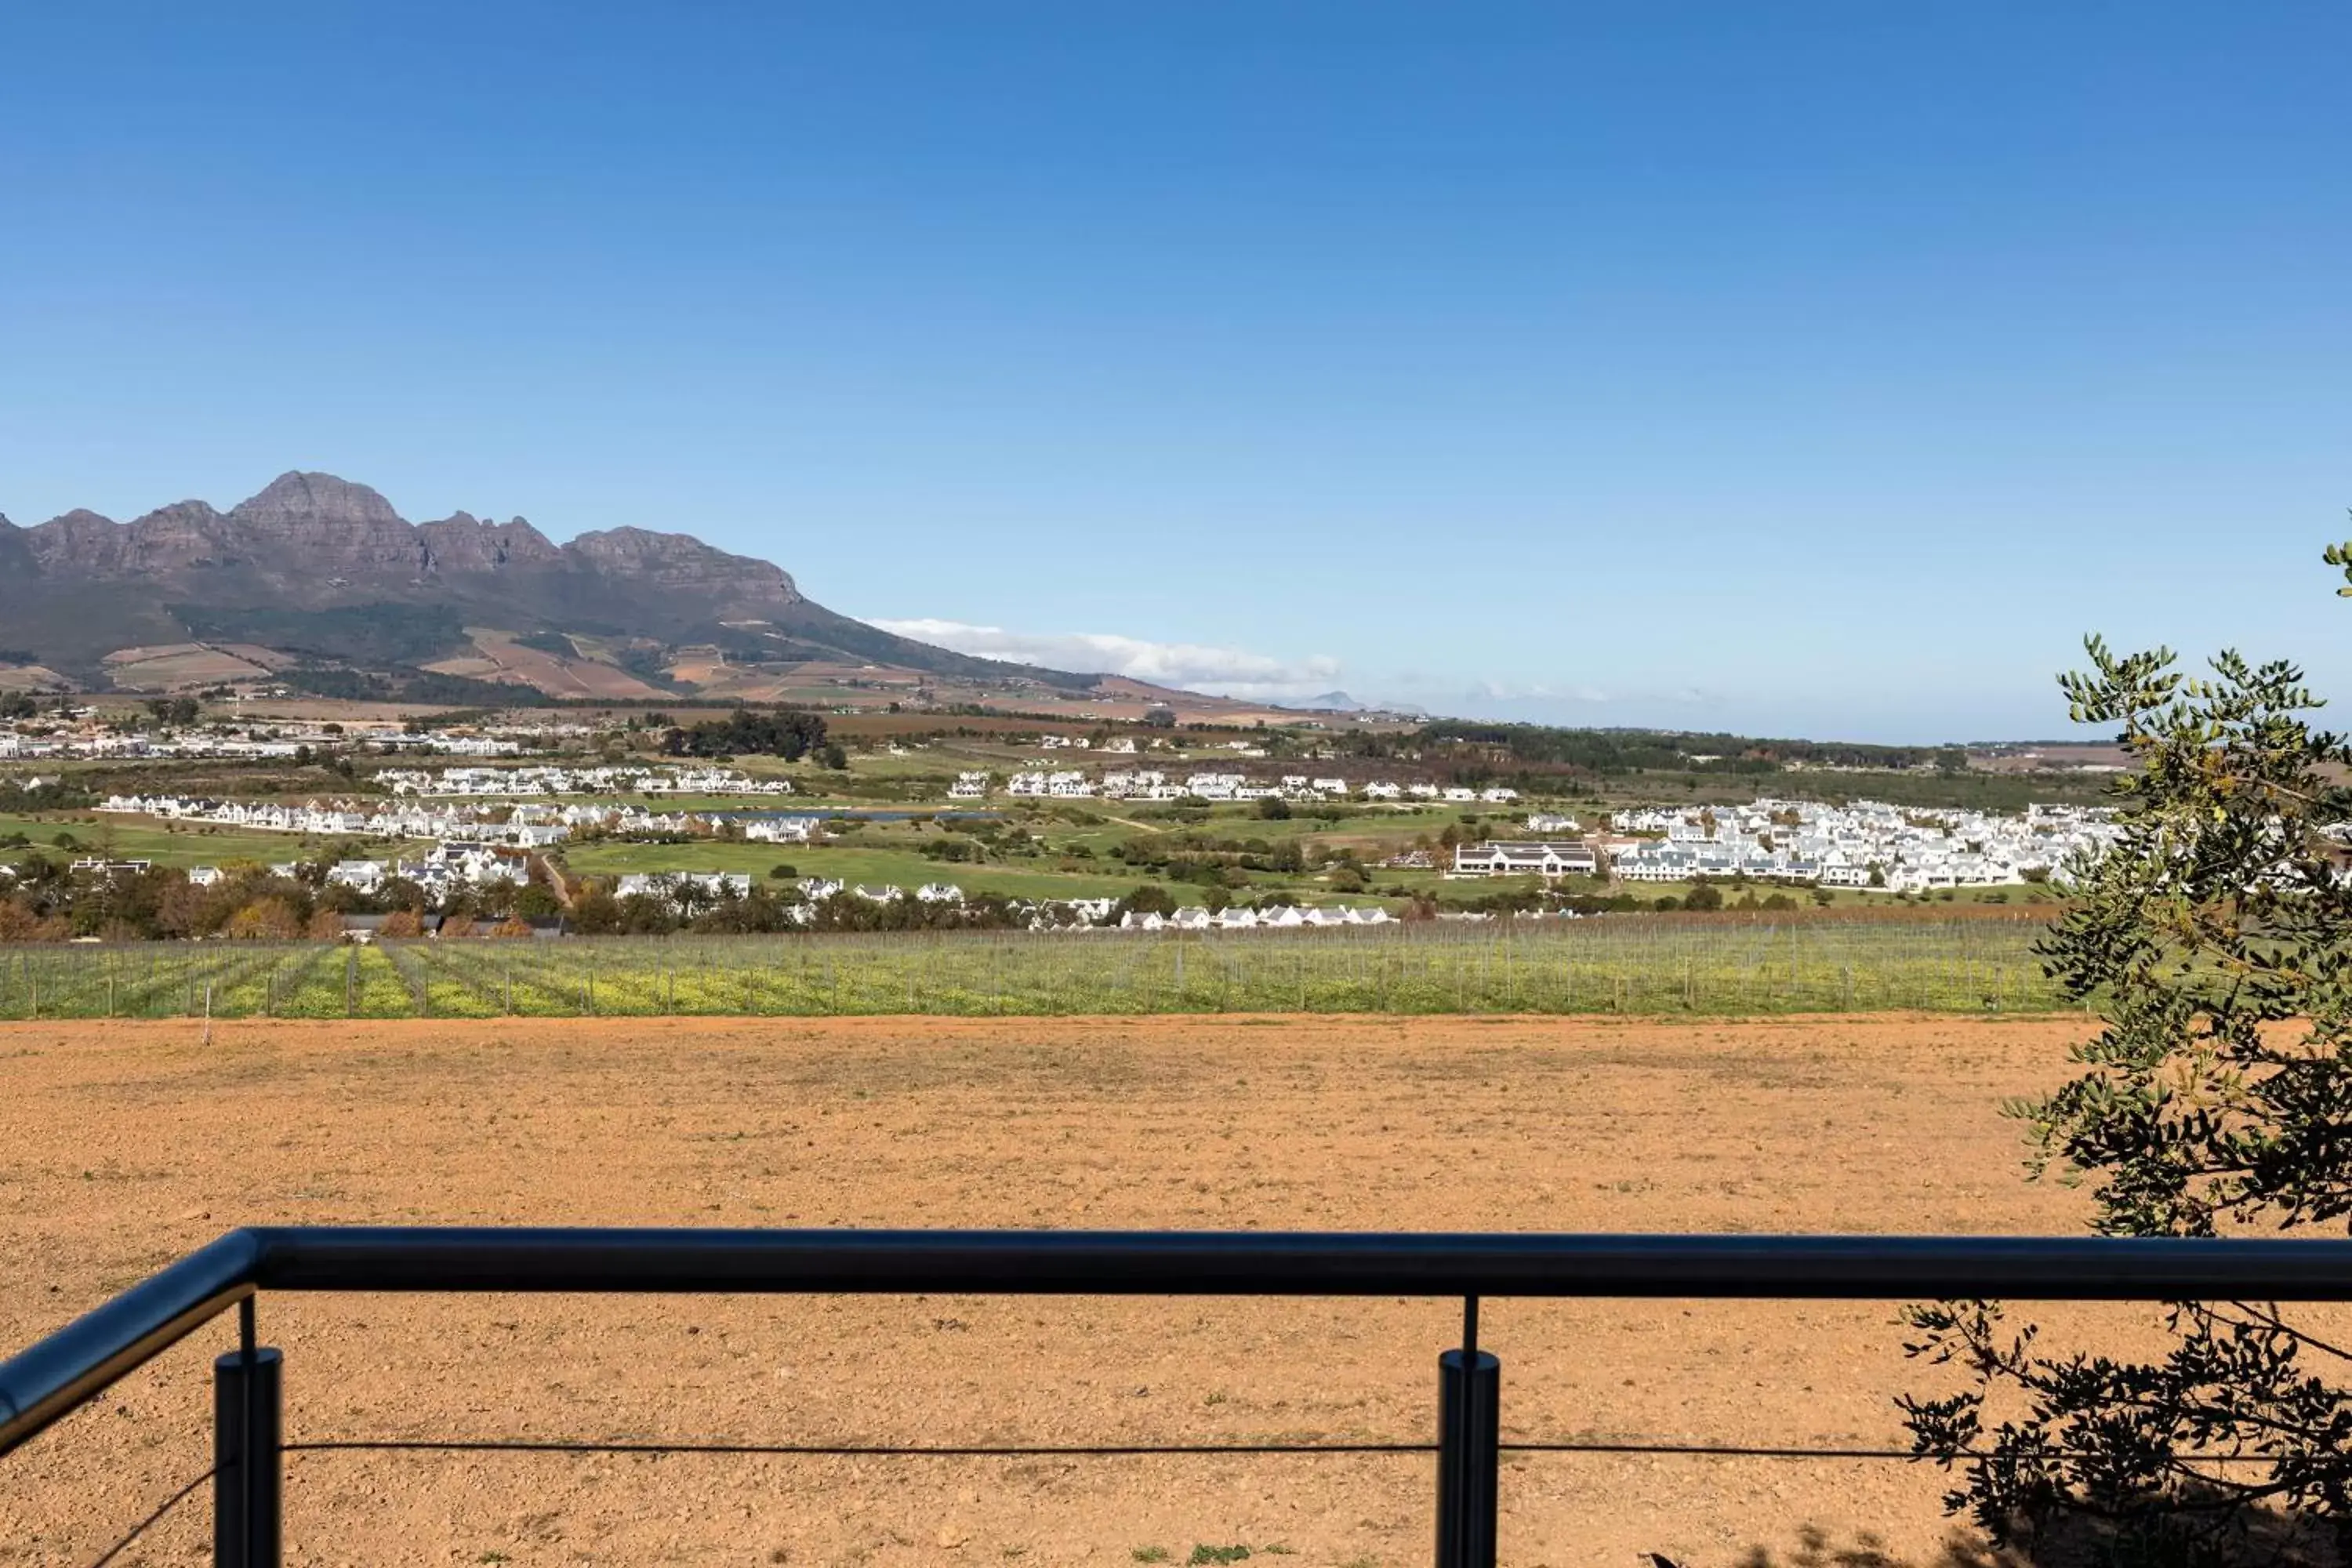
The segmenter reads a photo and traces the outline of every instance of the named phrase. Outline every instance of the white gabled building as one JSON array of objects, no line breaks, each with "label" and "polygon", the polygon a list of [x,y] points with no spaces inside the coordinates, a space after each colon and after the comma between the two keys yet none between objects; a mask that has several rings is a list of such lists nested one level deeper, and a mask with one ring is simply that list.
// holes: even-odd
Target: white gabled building
[{"label": "white gabled building", "polygon": [[1598,871],[1598,857],[1592,849],[1580,841],[1543,841],[1536,842],[1496,842],[1459,846],[1454,852],[1454,876],[1502,876],[1532,874],[1549,879],[1572,875],[1591,876]]},{"label": "white gabled building", "polygon": [[751,842],[784,843],[808,843],[814,840],[822,820],[814,816],[751,819],[742,824],[744,838]]},{"label": "white gabled building", "polygon": [[371,896],[380,889],[389,871],[384,862],[370,859],[340,860],[327,870],[324,879],[330,884],[350,888],[364,896]]},{"label": "white gabled building", "polygon": [[1083,773],[1076,771],[1058,771],[1045,775],[1043,794],[1050,798],[1086,798],[1095,795],[1096,786]]},{"label": "white gabled building", "polygon": [[614,889],[616,898],[643,897],[657,900],[676,907],[696,894],[706,900],[740,899],[749,896],[751,884],[750,875],[740,873],[674,871],[625,874],[618,880]]}]

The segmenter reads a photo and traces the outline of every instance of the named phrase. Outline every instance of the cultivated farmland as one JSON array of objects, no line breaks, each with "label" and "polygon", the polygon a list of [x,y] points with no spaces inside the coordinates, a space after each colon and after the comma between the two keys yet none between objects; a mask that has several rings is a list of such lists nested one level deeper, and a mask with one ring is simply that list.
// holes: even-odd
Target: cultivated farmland
[{"label": "cultivated farmland", "polygon": [[1359,931],[1126,934],[1108,931],[850,936],[391,942],[370,946],[206,942],[0,948],[0,1018],[352,1017],[930,1015],[960,1016],[1231,1013],[1456,1014],[1760,1014],[1889,1009],[1982,1014],[2043,1012],[2066,1005],[2032,952],[2041,921],[2002,918],[1886,920],[1609,919],[1582,921],[1401,924]]}]

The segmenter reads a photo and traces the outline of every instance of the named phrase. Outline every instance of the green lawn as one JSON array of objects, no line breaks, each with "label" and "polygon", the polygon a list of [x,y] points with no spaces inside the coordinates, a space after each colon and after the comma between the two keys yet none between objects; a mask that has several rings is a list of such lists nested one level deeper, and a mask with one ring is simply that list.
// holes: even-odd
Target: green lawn
[{"label": "green lawn", "polygon": [[[147,859],[166,867],[217,866],[237,861],[273,862],[310,858],[350,840],[190,825],[168,826],[157,819],[103,813],[69,812],[27,816],[0,815],[0,837],[20,833],[47,854],[99,855],[116,859]],[[386,855],[417,847],[387,840],[368,841],[364,853]],[[53,845],[57,835],[70,834],[79,847],[68,852]],[[10,858],[25,850],[0,850],[0,858]]]},{"label": "green lawn", "polygon": [[911,889],[931,881],[950,882],[972,894],[993,893],[1024,898],[1065,899],[1121,895],[1139,884],[1141,879],[1116,873],[1066,873],[1022,865],[953,863],[930,859],[910,848],[699,842],[672,845],[604,842],[569,847],[564,864],[575,874],[600,875],[674,870],[744,872],[764,880],[775,864],[792,864],[801,875],[872,885],[890,884]]}]

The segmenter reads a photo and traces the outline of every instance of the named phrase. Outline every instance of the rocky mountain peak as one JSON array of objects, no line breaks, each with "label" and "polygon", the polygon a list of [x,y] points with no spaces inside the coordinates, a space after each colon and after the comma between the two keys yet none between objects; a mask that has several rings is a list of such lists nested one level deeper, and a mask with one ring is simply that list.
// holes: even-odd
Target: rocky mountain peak
[{"label": "rocky mountain peak", "polygon": [[517,564],[546,564],[561,561],[561,553],[555,545],[519,516],[503,524],[460,510],[447,518],[417,525],[415,531],[425,545],[429,567],[436,572],[496,570]]},{"label": "rocky mountain peak", "polygon": [[78,508],[49,520],[37,527],[60,532],[83,531],[95,527],[114,527],[118,525],[110,519],[88,509]]},{"label": "rocky mountain peak", "polygon": [[403,524],[403,521],[384,496],[370,488],[320,472],[291,471],[278,478],[257,494],[238,504],[228,515],[236,521],[262,527],[316,525],[373,527]]},{"label": "rocky mountain peak", "polygon": [[790,575],[772,563],[726,552],[688,535],[623,527],[583,533],[562,546],[562,552],[612,575],[649,581],[671,588],[709,593],[730,604],[769,599],[793,603],[802,597]]}]

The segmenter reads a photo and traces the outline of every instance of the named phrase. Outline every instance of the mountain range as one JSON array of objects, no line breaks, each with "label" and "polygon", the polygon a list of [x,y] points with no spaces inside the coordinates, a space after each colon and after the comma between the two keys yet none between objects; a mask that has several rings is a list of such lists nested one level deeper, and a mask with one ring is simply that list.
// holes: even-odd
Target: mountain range
[{"label": "mountain range", "polygon": [[[0,664],[43,667],[82,685],[184,685],[247,671],[363,672],[392,696],[425,678],[528,685],[552,695],[619,697],[749,689],[764,675],[806,666],[880,667],[964,682],[1086,692],[1103,678],[966,656],[870,626],[809,600],[779,566],[718,550],[689,535],[626,527],[584,533],[558,545],[520,516],[501,522],[467,514],[410,523],[377,490],[320,472],[289,472],[225,512],[201,500],[177,501],[124,523],[82,510],[24,529],[0,518]],[[125,679],[152,664],[161,679]]]}]

